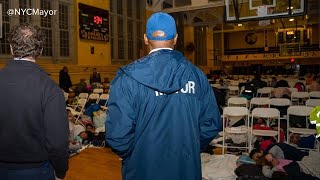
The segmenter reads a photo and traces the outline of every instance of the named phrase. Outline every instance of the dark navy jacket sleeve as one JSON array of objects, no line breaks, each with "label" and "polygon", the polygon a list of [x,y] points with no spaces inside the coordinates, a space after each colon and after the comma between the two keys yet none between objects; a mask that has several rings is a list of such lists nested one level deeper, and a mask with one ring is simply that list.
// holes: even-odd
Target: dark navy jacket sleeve
[{"label": "dark navy jacket sleeve", "polygon": [[108,111],[106,123],[106,142],[110,145],[114,152],[124,159],[129,156],[131,152],[133,147],[134,137],[134,124],[135,114],[133,106],[133,98],[131,93],[130,88],[138,88],[136,87],[131,87],[127,80],[131,78],[122,77],[127,75],[120,75],[120,77],[116,77],[112,84],[111,83],[110,95],[108,103]]},{"label": "dark navy jacket sleeve", "polygon": [[66,108],[64,97],[60,89],[56,88],[57,90],[54,96],[49,99],[45,107],[44,114],[46,134],[46,146],[48,153],[49,159],[55,171],[56,177],[60,178],[64,178],[68,169],[68,164],[69,152],[68,153],[69,140],[68,142],[69,131]]},{"label": "dark navy jacket sleeve", "polygon": [[222,127],[221,124],[221,116],[214,96],[213,91],[208,82],[204,83],[205,88],[205,92],[203,100],[201,117],[200,118],[200,140],[201,150],[204,150],[209,144],[214,137],[218,134]]}]

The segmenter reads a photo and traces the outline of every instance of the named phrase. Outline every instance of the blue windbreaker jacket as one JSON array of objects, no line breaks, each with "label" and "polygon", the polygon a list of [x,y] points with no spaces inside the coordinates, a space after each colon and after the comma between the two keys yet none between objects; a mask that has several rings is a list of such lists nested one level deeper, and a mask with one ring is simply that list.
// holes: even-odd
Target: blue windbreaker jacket
[{"label": "blue windbreaker jacket", "polygon": [[108,112],[106,124],[106,140],[116,154],[122,158],[122,172],[123,180],[201,180],[201,166],[200,157],[201,149],[204,149],[217,134],[221,128],[221,119],[212,88],[203,72],[186,60],[180,52],[173,50],[159,50],[120,69],[111,84],[110,96],[108,103]]}]

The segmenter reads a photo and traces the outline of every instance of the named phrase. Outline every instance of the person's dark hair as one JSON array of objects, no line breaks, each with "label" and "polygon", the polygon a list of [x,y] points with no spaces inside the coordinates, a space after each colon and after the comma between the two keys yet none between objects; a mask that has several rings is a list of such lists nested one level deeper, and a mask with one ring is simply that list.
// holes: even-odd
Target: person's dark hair
[{"label": "person's dark hair", "polygon": [[276,82],[275,88],[282,87],[288,87],[289,88],[290,87],[287,81],[285,80],[278,80],[280,81]]},{"label": "person's dark hair", "polygon": [[273,167],[273,165],[265,159],[266,155],[261,155],[263,156],[258,157],[258,160],[256,160],[256,165],[262,166],[266,166]]},{"label": "person's dark hair", "polygon": [[257,149],[254,149],[250,151],[252,152],[249,153],[249,157],[252,159],[254,154],[257,153],[261,152]]},{"label": "person's dark hair", "polygon": [[65,65],[62,69],[63,72],[68,72],[68,67],[66,66]]},{"label": "person's dark hair", "polygon": [[88,125],[87,123],[85,127],[88,128],[90,125],[93,129],[93,125],[89,123]]},{"label": "person's dark hair", "polygon": [[254,79],[259,80],[261,80],[261,78],[260,74],[255,74],[254,77]]},{"label": "person's dark hair", "polygon": [[42,53],[43,47],[45,43],[45,36],[44,34],[39,27],[25,23],[23,23],[12,28],[10,32],[8,40],[10,45],[11,45],[13,56],[17,58],[31,57],[36,58]]},{"label": "person's dark hair", "polygon": [[91,131],[86,131],[88,135],[88,140],[91,141],[93,140],[95,136],[94,133],[90,132]]}]

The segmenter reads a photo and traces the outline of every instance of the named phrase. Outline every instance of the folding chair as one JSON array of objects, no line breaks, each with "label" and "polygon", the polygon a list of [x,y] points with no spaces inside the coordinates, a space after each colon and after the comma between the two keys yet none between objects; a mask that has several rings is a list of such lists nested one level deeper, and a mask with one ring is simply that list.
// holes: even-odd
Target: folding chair
[{"label": "folding chair", "polygon": [[308,99],[309,99],[310,96],[308,92],[292,92],[291,95],[291,104],[294,104],[294,102],[297,102],[297,105],[300,105],[300,98],[302,101],[302,103]]},{"label": "folding chair", "polygon": [[306,102],[306,106],[313,107],[320,106],[320,99],[308,99]]},{"label": "folding chair", "polygon": [[[287,143],[289,143],[290,137],[293,133],[297,134],[306,135],[314,135],[317,133],[315,129],[310,129],[308,128],[309,124],[309,120],[308,119],[313,108],[312,107],[304,106],[290,106],[287,111]],[[306,128],[291,128],[290,125],[290,115],[293,115],[303,117],[305,118],[306,126]],[[315,140],[315,148],[316,146],[317,140]],[[299,148],[302,149],[306,149],[304,148]]]},{"label": "folding chair", "polygon": [[[229,147],[230,148],[247,149],[249,148],[248,143],[248,134],[249,124],[250,123],[246,122],[247,126],[245,128],[237,127],[231,127],[228,123],[231,117],[238,117],[245,118],[245,121],[248,121],[248,116],[249,112],[247,108],[245,107],[225,107],[223,110],[223,142],[222,146],[223,146],[222,154],[224,154],[224,149]],[[247,139],[245,147],[235,146],[227,146],[225,143],[226,133],[231,134],[229,133],[238,134],[246,134]]]},{"label": "folding chair", "polygon": [[239,106],[248,108],[248,100],[246,98],[242,97],[232,97],[228,99],[228,107],[233,106]]},{"label": "folding chair", "polygon": [[283,98],[274,98],[270,99],[270,108],[275,108],[279,110],[280,112],[280,119],[286,119],[287,110],[290,105],[291,107],[291,101],[289,99]]},{"label": "folding chair", "polygon": [[[107,108],[107,103],[109,98],[109,94],[101,94],[99,100],[99,102],[101,109],[106,110]],[[100,101],[104,101],[106,102],[102,105],[101,106]]]},{"label": "folding chair", "polygon": [[270,99],[268,98],[262,97],[258,98],[260,97],[254,97],[256,98],[252,98],[250,101],[249,111],[252,111],[253,106],[257,106],[260,107],[264,106],[269,107],[270,105]]},{"label": "folding chair", "polygon": [[257,95],[255,96],[260,97],[269,97],[270,99],[271,96],[272,88],[266,88],[268,87],[264,88],[261,88],[257,90]]},{"label": "folding chair", "polygon": [[230,81],[230,85],[233,86],[238,86],[239,85],[239,81]]},{"label": "folding chair", "polygon": [[78,96],[79,99],[88,99],[89,94],[87,93],[80,93]]},{"label": "folding chair", "polygon": [[298,89],[293,87],[294,88],[288,88],[288,91],[289,89],[291,93],[294,92],[298,92]]},{"label": "folding chair", "polygon": [[[249,147],[249,151],[251,151],[252,147],[252,141],[254,136],[264,136],[273,137],[278,140],[276,141],[279,142],[280,140],[280,112],[278,109],[274,108],[254,108],[251,115],[251,133]],[[277,124],[278,130],[261,130],[253,129],[253,119],[256,118],[267,118],[268,121],[273,120],[271,119],[277,120]]]},{"label": "folding chair", "polygon": [[239,95],[240,94],[242,94],[245,90],[245,86],[242,86],[240,89]]},{"label": "folding chair", "polygon": [[320,91],[313,91],[309,92],[309,95],[311,99],[320,99]]},{"label": "folding chair", "polygon": [[80,114],[81,116],[84,112],[84,110],[87,100],[88,99],[79,99],[77,102],[77,103],[74,108],[70,107],[67,107],[67,109],[69,109],[74,116],[77,116],[75,123],[78,122],[81,124],[83,124],[79,121],[78,121],[80,117]]},{"label": "folding chair", "polygon": [[87,93],[80,93],[78,96],[73,99],[72,105],[71,105],[73,109],[77,106],[78,102],[77,101],[81,99],[85,99],[87,101],[89,94]]},{"label": "folding chair", "polygon": [[[228,99],[228,107],[244,107],[248,108],[248,100],[246,98],[242,97],[232,97]],[[243,118],[242,116],[239,117],[235,116],[231,116],[233,117],[229,117],[231,127],[233,125]]]},{"label": "folding chair", "polygon": [[228,86],[229,92],[229,96],[232,95],[238,96],[239,94],[239,87],[237,86]]},{"label": "folding chair", "polygon": [[308,92],[310,91],[310,85],[306,85],[305,91]]},{"label": "folding chair", "polygon": [[104,92],[103,89],[94,89],[93,92],[95,94],[102,94]]},{"label": "folding chair", "polygon": [[89,95],[88,100],[90,103],[91,101],[97,103],[99,102],[99,100],[100,95],[99,94],[95,94],[93,93]]}]

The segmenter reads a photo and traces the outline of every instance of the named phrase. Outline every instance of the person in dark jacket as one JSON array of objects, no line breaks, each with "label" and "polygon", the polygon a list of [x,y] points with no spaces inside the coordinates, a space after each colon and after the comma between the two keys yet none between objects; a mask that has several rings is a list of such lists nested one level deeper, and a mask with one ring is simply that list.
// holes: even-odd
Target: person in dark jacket
[{"label": "person in dark jacket", "polygon": [[97,72],[96,68],[93,68],[93,72],[90,76],[90,84],[97,83],[101,83],[101,80],[100,73]]},{"label": "person in dark jacket", "polygon": [[60,69],[59,76],[59,84],[60,88],[64,90],[65,92],[69,93],[70,90],[69,89],[72,85],[72,83],[70,77],[68,73],[68,69],[65,65],[61,71]]},{"label": "person in dark jacket", "polygon": [[0,180],[26,180],[37,179],[46,180],[63,179],[68,169],[68,138],[69,132],[66,108],[63,92],[59,87],[40,66],[35,63],[36,59],[42,52],[45,41],[44,33],[36,26],[28,24],[21,24],[13,28],[9,35],[9,41],[13,60],[8,61],[5,67],[0,70],[0,98],[4,103],[0,109],[0,140],[1,144],[0,153]]},{"label": "person in dark jacket", "polygon": [[284,143],[269,143],[266,141],[267,142],[264,146],[266,146],[260,150],[262,151],[256,149],[252,150],[249,155],[253,160],[257,160],[260,156],[265,155],[272,154],[275,158],[280,159],[286,159],[296,161],[300,161],[304,158],[302,157],[308,156],[308,153],[300,150],[288,144]]},{"label": "person in dark jacket", "polygon": [[108,111],[106,123],[106,140],[116,154],[122,158],[122,180],[201,180],[201,169],[200,154],[208,145],[221,129],[221,120],[219,110],[211,87],[204,73],[188,61],[180,52],[173,50],[177,40],[175,20],[168,14],[160,12],[152,15],[147,22],[146,29],[145,42],[151,51],[148,55],[124,67],[120,68],[111,84],[110,97],[108,103]]},{"label": "person in dark jacket", "polygon": [[255,74],[254,79],[247,84],[253,85],[254,89],[254,93],[256,94],[257,90],[260,88],[266,87],[267,85],[267,83],[266,82],[261,80],[261,76],[259,74]]}]

